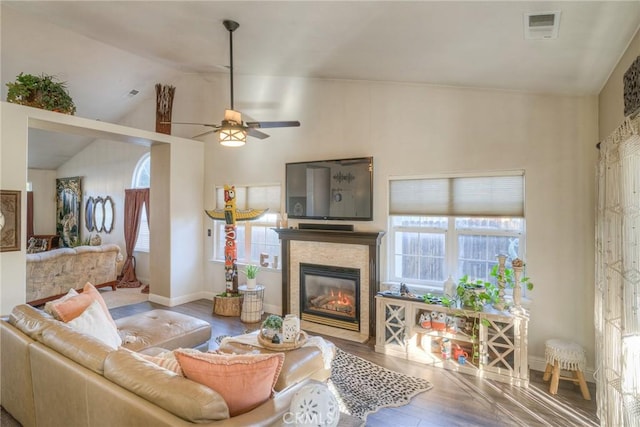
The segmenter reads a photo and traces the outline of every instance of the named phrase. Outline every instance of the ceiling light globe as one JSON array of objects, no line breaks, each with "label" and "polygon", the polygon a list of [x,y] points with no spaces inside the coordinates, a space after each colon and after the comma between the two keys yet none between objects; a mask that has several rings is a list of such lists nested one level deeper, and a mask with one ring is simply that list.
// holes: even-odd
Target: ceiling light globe
[{"label": "ceiling light globe", "polygon": [[221,129],[219,135],[219,141],[221,145],[229,147],[238,147],[243,146],[246,142],[247,132],[243,129],[226,128],[228,129]]}]

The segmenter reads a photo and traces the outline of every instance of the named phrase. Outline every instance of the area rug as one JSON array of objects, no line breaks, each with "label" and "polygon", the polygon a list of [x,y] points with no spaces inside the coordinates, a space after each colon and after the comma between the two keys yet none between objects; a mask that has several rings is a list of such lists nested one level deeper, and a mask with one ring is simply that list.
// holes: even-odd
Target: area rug
[{"label": "area rug", "polygon": [[410,376],[387,369],[361,358],[346,352],[336,347],[336,354],[332,364],[332,371],[328,386],[337,397],[340,405],[340,411],[365,421],[367,415],[385,407],[397,407],[406,405],[415,395],[431,389],[433,385],[426,380]]}]

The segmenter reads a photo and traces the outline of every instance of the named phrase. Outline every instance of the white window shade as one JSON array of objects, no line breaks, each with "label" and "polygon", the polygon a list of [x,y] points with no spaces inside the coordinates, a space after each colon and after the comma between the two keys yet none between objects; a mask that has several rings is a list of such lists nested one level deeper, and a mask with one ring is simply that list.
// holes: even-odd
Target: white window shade
[{"label": "white window shade", "polygon": [[[268,209],[268,213],[279,213],[281,202],[281,189],[279,185],[267,185],[263,186],[245,186],[235,187],[236,199],[236,209]],[[223,210],[225,204],[224,199],[224,187],[216,187],[216,207]]]},{"label": "white window shade", "polygon": [[408,179],[390,180],[389,185],[389,215],[473,216],[482,216],[486,217],[497,216],[524,217],[524,175],[514,175],[473,177],[467,177]]}]

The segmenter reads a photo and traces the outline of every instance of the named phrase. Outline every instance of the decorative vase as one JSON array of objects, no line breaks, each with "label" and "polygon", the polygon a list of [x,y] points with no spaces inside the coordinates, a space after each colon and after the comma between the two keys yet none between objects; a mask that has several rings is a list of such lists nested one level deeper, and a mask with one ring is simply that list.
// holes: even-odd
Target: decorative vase
[{"label": "decorative vase", "polygon": [[522,287],[521,289],[520,278],[524,267],[513,267],[514,275],[514,283],[513,294],[514,310],[518,311],[521,309]]},{"label": "decorative vase", "polygon": [[255,278],[247,278],[247,284],[246,282],[247,288],[248,289],[255,289],[256,287],[257,282],[257,278],[253,277]]},{"label": "decorative vase", "polygon": [[159,83],[155,85],[156,93],[156,132],[167,134],[171,134],[171,128],[172,108],[175,91],[175,87],[168,85],[163,85]]},{"label": "decorative vase", "polygon": [[444,282],[443,287],[443,291],[444,295],[450,299],[454,299],[456,297],[457,293],[457,289],[456,284],[453,279],[451,275],[449,275],[448,279]]}]

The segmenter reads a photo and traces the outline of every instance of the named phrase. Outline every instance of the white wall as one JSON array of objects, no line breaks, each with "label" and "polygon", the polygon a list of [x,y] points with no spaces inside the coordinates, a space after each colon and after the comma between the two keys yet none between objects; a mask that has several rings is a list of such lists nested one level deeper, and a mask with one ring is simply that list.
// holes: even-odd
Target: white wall
[{"label": "white wall", "polygon": [[32,183],[32,188],[34,203],[34,212],[33,216],[34,228],[34,234],[39,235],[56,235],[56,170],[28,169],[28,181]]},{"label": "white wall", "polygon": [[[224,148],[215,142],[215,135],[205,137],[204,205],[207,209],[215,206],[215,185],[284,182],[285,162],[372,155],[374,159],[374,221],[355,223],[357,230],[386,230],[387,184],[389,176],[404,176],[469,173],[520,169],[525,171],[527,232],[526,259],[529,274],[535,283],[529,332],[530,361],[538,370],[544,367],[544,341],[552,337],[572,339],[586,346],[590,366],[594,361],[593,297],[594,267],[594,168],[597,154],[594,146],[598,138],[598,106],[596,97],[572,97],[406,84],[245,76],[236,76],[236,108],[258,120],[301,120],[301,128],[268,129],[271,138],[261,141],[251,138],[243,148]],[[173,120],[219,122],[225,106],[227,75],[198,76],[191,75],[173,83],[177,86]],[[279,272],[263,271],[259,280],[267,286],[265,301],[267,310],[278,312],[280,308],[281,278]],[[205,291],[218,292],[224,289],[224,271],[222,263],[206,262],[204,274]],[[186,136],[198,133],[202,128],[174,127],[173,133]],[[205,259],[212,257],[212,238],[205,238]],[[386,242],[383,238],[382,279],[386,278]],[[205,218],[203,233],[212,225]]]}]

